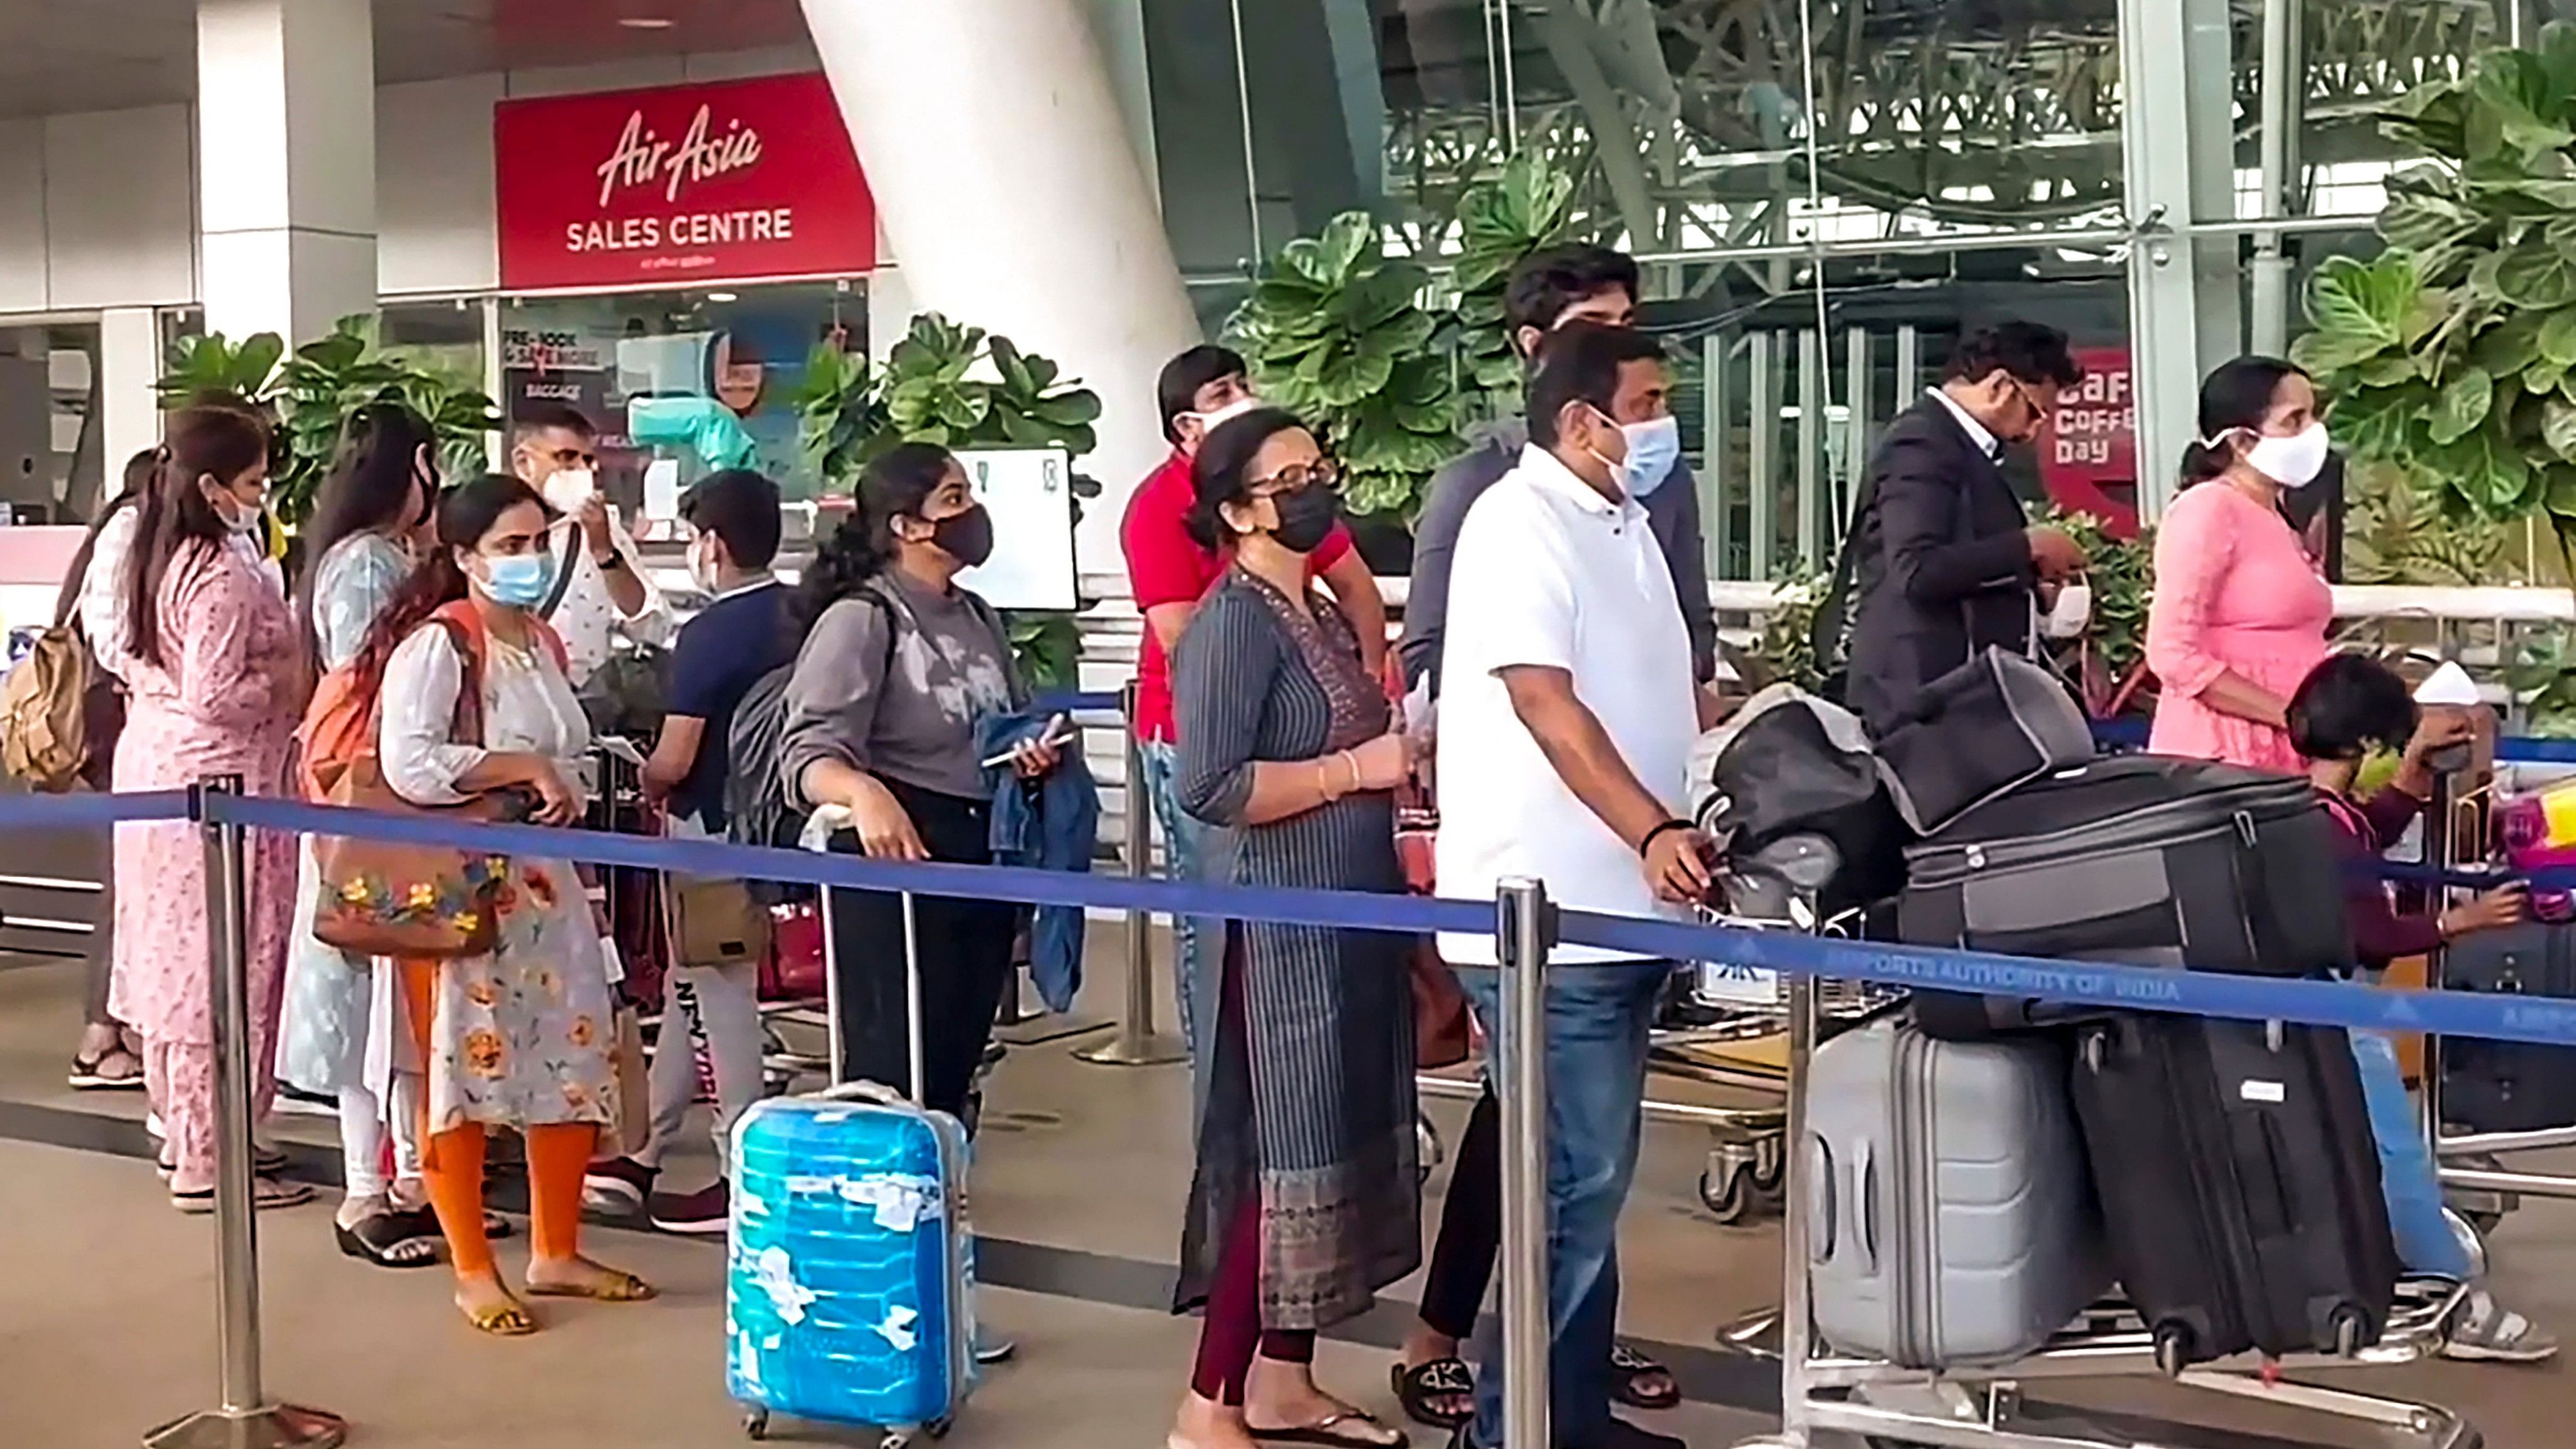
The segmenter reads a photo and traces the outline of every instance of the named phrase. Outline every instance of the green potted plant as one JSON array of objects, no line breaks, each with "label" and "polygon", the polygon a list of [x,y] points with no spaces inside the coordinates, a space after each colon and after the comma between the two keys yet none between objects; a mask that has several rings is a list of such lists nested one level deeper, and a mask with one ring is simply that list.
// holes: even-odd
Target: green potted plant
[{"label": "green potted plant", "polygon": [[172,350],[167,372],[156,384],[166,406],[181,406],[203,393],[233,393],[274,415],[283,445],[281,463],[272,480],[271,512],[279,526],[291,533],[306,519],[347,419],[365,404],[398,400],[429,420],[440,445],[442,469],[451,477],[479,473],[489,466],[488,439],[503,423],[490,397],[381,351],[374,341],[372,320],[361,315],[341,319],[331,334],[289,352],[276,333],[259,333],[236,344],[218,334],[181,340]]},{"label": "green potted plant", "polygon": [[[797,399],[805,446],[831,494],[848,497],[866,465],[904,441],[924,441],[960,450],[1018,447],[1063,449],[1076,465],[1071,481],[1076,515],[1101,486],[1080,471],[1079,460],[1094,449],[1101,402],[1095,393],[1062,376],[1057,363],[1021,350],[1011,340],[928,313],[917,317],[881,367],[829,344],[817,348],[808,363],[805,384]],[[1039,689],[1067,689],[1075,683],[1079,641],[1072,614],[1053,611],[1011,611],[1007,617],[1014,650],[1025,676]]]}]

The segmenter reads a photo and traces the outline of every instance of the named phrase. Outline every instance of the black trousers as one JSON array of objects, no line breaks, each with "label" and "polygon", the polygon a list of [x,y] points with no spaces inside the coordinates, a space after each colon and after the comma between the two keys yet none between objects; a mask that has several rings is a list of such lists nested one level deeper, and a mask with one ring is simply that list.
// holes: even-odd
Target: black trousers
[{"label": "black trousers", "polygon": [[1499,1105],[1489,1084],[1476,1102],[1456,1149],[1443,1215],[1423,1288],[1419,1313],[1423,1323],[1441,1335],[1462,1341],[1472,1336],[1499,1253]]},{"label": "black trousers", "polygon": [[[975,1073],[988,1044],[1003,993],[1010,981],[1018,912],[1010,902],[920,895],[913,897],[924,1047],[923,1098],[934,1109],[962,1115]],[[827,894],[841,1015],[838,1025],[848,1076],[912,1093],[903,901],[896,893],[834,889]],[[932,860],[949,863],[990,864],[989,802],[940,794],[886,779],[887,787],[904,807]],[[859,853],[857,836],[844,831],[831,842],[836,853]]]}]

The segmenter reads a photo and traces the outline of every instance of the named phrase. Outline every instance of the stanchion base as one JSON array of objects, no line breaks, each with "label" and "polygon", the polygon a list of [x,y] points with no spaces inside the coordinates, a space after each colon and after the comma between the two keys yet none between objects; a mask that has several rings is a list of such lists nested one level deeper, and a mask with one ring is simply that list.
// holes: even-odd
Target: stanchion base
[{"label": "stanchion base", "polygon": [[1179,1063],[1188,1060],[1188,1052],[1178,1039],[1159,1035],[1131,1038],[1123,1034],[1102,1046],[1072,1053],[1078,1060],[1097,1065],[1127,1067],[1157,1066]]},{"label": "stanchion base", "polygon": [[148,1433],[142,1440],[144,1449],[335,1449],[347,1440],[346,1421],[329,1413],[292,1405],[271,1405],[239,1415],[214,1410],[190,1416]]},{"label": "stanchion base", "polygon": [[1030,1015],[1011,1025],[997,1028],[995,1038],[1012,1047],[1035,1047],[1092,1035],[1114,1029],[1116,1023],[1110,1020],[1051,1015]]}]

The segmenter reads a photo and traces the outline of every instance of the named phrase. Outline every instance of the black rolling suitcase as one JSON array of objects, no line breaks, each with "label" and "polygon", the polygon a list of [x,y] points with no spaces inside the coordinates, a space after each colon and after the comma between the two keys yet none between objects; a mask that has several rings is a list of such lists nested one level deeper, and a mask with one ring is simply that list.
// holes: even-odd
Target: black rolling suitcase
[{"label": "black rolling suitcase", "polygon": [[[1897,909],[1899,935],[1908,943],[2044,958],[2301,977],[2345,970],[2353,963],[2333,828],[2307,781],[2195,760],[2140,755],[2105,758],[2048,774],[1970,812],[1907,850],[1907,881]],[[2081,1019],[2022,999],[1917,993],[1917,1021],[1933,1036],[1958,1039]]]},{"label": "black rolling suitcase", "polygon": [[[2576,1126],[2576,1049],[2492,1040],[2445,1038],[2441,1046],[2441,1107],[2445,1122],[2476,1132],[2521,1132]],[[2576,923],[2534,923],[2468,935],[2448,946],[2443,957],[2443,986],[2452,990],[2558,998],[2576,997]]]},{"label": "black rolling suitcase", "polygon": [[2104,1212],[2113,1267],[2156,1340],[2158,1362],[2167,1372],[2239,1354],[2351,1353],[2377,1342],[2386,1326],[2401,1269],[2384,1202],[2377,1152],[2349,1039],[2338,1029],[2124,1013],[2079,1028],[2073,1078],[2075,1107]]}]

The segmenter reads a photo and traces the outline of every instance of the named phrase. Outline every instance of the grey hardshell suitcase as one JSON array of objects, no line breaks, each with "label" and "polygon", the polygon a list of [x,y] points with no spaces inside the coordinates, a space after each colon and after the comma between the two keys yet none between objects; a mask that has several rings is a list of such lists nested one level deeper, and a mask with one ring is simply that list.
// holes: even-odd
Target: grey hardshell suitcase
[{"label": "grey hardshell suitcase", "polygon": [[1838,1037],[1817,1051],[1810,1076],[1805,1199],[1814,1321],[1825,1340],[1840,1351],[1927,1370],[2006,1361],[2027,1355],[2067,1326],[2109,1289],[2111,1280],[2099,1213],[2069,1097],[2069,1059],[2062,1044],[2039,1037],[1960,1044],[1935,1040],[1900,1018],[1887,1017]]}]

